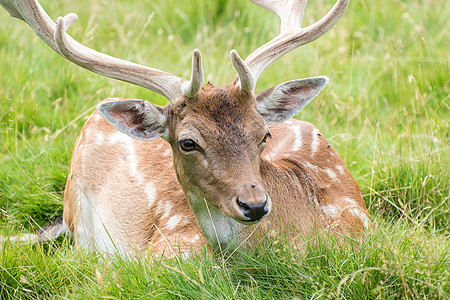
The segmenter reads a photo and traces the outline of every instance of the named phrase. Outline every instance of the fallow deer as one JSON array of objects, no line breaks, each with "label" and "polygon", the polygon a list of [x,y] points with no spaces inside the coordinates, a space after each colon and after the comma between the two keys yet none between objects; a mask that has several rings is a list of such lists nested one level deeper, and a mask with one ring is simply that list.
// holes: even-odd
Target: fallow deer
[{"label": "fallow deer", "polygon": [[83,46],[65,32],[77,18],[75,14],[59,17],[55,25],[36,0],[0,0],[0,4],[13,16],[29,24],[40,38],[58,53],[74,63],[96,73],[135,84],[165,96],[171,103],[163,107],[142,100],[128,99],[108,99],[100,103],[83,128],[74,146],[64,197],[64,222],[51,228],[58,234],[66,230],[72,232],[79,247],[110,253],[129,253],[136,250],[156,254],[172,254],[199,248],[205,240],[215,250],[255,243],[255,230],[283,232],[287,230],[288,234],[305,236],[323,233],[362,237],[369,225],[369,218],[360,189],[335,150],[312,124],[291,118],[314,98],[328,83],[328,78],[323,76],[285,82],[256,95],[255,85],[262,72],[273,62],[291,50],[315,40],[332,28],[347,8],[349,0],[339,0],[321,20],[305,28],[301,27],[306,0],[251,0],[256,4],[277,14],[281,20],[280,34],[242,60],[234,49],[230,52],[231,60],[237,74],[233,81],[225,86],[204,85],[200,50],[193,50],[191,81],[168,73],[111,57]]}]

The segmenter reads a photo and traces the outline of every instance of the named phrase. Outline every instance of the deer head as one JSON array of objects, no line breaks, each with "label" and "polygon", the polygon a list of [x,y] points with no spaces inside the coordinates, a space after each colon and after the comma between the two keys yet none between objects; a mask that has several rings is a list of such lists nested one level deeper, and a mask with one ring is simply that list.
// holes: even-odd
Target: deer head
[{"label": "deer head", "polygon": [[313,25],[303,28],[301,26],[306,0],[275,1],[271,0],[251,0],[257,4],[277,14],[281,20],[281,34],[253,52],[244,62],[234,49],[230,54],[232,63],[238,74],[232,82],[225,86],[217,87],[210,84],[203,87],[203,74],[200,50],[193,50],[191,81],[168,73],[114,58],[83,46],[65,32],[77,18],[75,14],[59,17],[55,25],[36,0],[0,0],[0,4],[6,8],[12,16],[22,19],[54,50],[72,62],[96,73],[142,86],[166,97],[171,103],[163,107],[141,100],[126,100],[101,103],[98,107],[99,113],[118,130],[136,139],[151,140],[161,137],[168,141],[172,147],[174,166],[178,179],[194,209],[202,201],[218,209],[226,216],[240,223],[251,224],[259,221],[270,213],[272,203],[260,176],[261,154],[270,135],[268,126],[283,122],[292,117],[308,104],[328,83],[328,77],[318,77],[289,81],[255,95],[255,85],[262,72],[274,61],[291,50],[314,40],[328,31],[340,18],[348,5],[348,0],[339,0],[327,15]]}]

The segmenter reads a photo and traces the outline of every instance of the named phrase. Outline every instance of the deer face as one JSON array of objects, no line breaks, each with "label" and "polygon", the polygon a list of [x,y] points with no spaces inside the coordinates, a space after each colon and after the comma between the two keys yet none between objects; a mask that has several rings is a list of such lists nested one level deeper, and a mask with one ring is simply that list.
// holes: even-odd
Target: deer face
[{"label": "deer face", "polygon": [[172,145],[174,165],[179,181],[185,190],[186,194],[193,193],[198,198],[219,209],[226,215],[242,223],[247,224],[259,221],[269,213],[271,206],[271,201],[261,182],[260,169],[261,153],[265,146],[265,141],[268,135],[267,126],[262,117],[256,110],[256,101],[254,95],[248,94],[242,94],[237,87],[231,84],[224,87],[216,87],[209,85],[203,88],[195,98],[187,99],[174,105],[169,123],[169,134],[168,141]]}]

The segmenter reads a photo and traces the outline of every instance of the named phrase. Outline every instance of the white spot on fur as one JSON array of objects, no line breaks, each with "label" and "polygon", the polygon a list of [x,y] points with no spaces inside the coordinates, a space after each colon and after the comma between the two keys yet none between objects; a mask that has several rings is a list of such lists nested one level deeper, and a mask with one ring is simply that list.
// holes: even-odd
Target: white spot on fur
[{"label": "white spot on fur", "polygon": [[369,226],[370,222],[366,214],[364,213],[360,213],[358,216],[363,224],[363,226],[367,229],[369,229]]},{"label": "white spot on fur", "polygon": [[304,165],[309,168],[313,170],[313,171],[317,173],[318,172],[318,168],[314,165],[308,162],[305,162]]},{"label": "white spot on fur", "polygon": [[339,208],[335,205],[331,205],[325,205],[321,207],[322,211],[327,215],[333,218],[337,217],[338,216],[340,212]]},{"label": "white spot on fur", "polygon": [[358,206],[356,202],[352,199],[348,197],[342,197],[341,199],[345,202],[346,202],[351,205],[354,206]]},{"label": "white spot on fur", "polygon": [[292,145],[291,151],[298,151],[302,145],[302,141],[301,128],[297,125],[294,124],[289,127],[293,132],[295,137],[294,143]]},{"label": "white spot on fur", "polygon": [[161,155],[166,156],[171,156],[172,152],[172,150],[170,149],[168,149]]},{"label": "white spot on fur", "polygon": [[153,184],[149,182],[149,183],[146,184],[144,188],[144,191],[147,196],[148,201],[148,205],[149,207],[153,206],[154,203],[156,199],[156,192],[155,188]]},{"label": "white spot on fur", "polygon": [[366,214],[365,213],[354,200],[348,197],[343,197],[342,199],[343,201],[348,203],[349,205],[345,208],[349,208],[348,209],[352,215],[360,219],[366,229],[370,228],[369,227],[369,220]]},{"label": "white spot on fur", "polygon": [[336,177],[336,173],[330,169],[328,168],[326,169],[325,170],[325,171],[330,178],[335,179]]},{"label": "white spot on fur", "polygon": [[338,165],[336,165],[336,168],[340,174],[344,174],[344,168],[342,166]]},{"label": "white spot on fur", "polygon": [[315,128],[312,132],[311,150],[311,155],[314,155],[318,148],[319,143],[319,141],[320,143],[318,134],[320,133],[318,129]]},{"label": "white spot on fur", "polygon": [[177,227],[180,223],[182,219],[183,218],[179,215],[175,215],[171,217],[170,217],[165,227],[166,229],[171,230]]},{"label": "white spot on fur", "polygon": [[116,132],[114,133],[109,135],[108,142],[108,144],[113,145],[118,143],[125,142],[125,141],[128,137],[128,136],[120,132]]},{"label": "white spot on fur", "polygon": [[144,184],[144,179],[142,174],[138,170],[138,160],[136,155],[134,146],[134,142],[132,138],[120,132],[113,133],[109,137],[108,143],[113,145],[117,144],[121,144],[124,148],[124,152],[127,152],[128,170],[129,170],[131,176],[137,180],[137,183],[141,185]]},{"label": "white spot on fur", "polygon": [[[285,143],[283,142],[279,142],[271,144],[271,146],[267,148],[263,151],[263,155],[262,157],[267,160],[270,161],[274,158],[281,153],[283,153],[283,151],[285,147]],[[285,154],[285,156],[289,156],[289,154]]]},{"label": "white spot on fur", "polygon": [[200,237],[199,235],[196,235],[190,239],[189,242],[192,243],[197,241],[201,238]]},{"label": "white spot on fur", "polygon": [[168,218],[171,212],[172,206],[170,203],[171,202],[159,202],[158,206],[156,208],[155,212],[158,214],[162,214],[161,218]]}]

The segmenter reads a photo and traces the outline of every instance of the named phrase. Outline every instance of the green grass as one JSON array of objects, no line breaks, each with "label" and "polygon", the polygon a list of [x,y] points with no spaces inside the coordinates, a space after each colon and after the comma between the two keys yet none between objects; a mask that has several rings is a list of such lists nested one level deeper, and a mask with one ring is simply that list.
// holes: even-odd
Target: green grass
[{"label": "green grass", "polygon": [[[208,299],[325,298],[425,298],[444,299],[450,297],[449,269],[450,181],[449,28],[450,7],[442,0],[386,1],[382,3],[359,0],[352,0],[347,12],[334,28],[322,38],[283,57],[263,72],[256,90],[262,91],[283,81],[319,75],[329,75],[331,83],[298,117],[317,126],[341,155],[360,186],[373,221],[373,232],[360,248],[342,249],[335,243],[324,241],[325,245],[310,245],[303,251],[298,251],[281,238],[259,248],[253,253],[242,253],[226,262],[206,254],[185,259],[142,259],[134,261],[78,253],[67,238],[50,245],[29,245],[9,243],[0,251],[0,298],[175,298]],[[1,8],[0,13],[0,233],[7,235],[36,228],[55,220],[62,212],[62,196],[73,144],[87,117],[99,101],[110,96],[146,99],[158,104],[167,103],[164,98],[144,89],[98,76],[67,62],[36,37],[24,23],[11,17]],[[77,1],[72,3],[50,0],[42,3],[52,18],[76,11],[80,18],[68,32],[75,38],[93,49],[189,78],[192,49],[199,48],[202,52],[206,79],[217,85],[229,82],[235,75],[229,59],[229,51],[235,47],[243,58],[278,32],[278,18],[246,1],[174,1]],[[304,22],[306,26],[321,17],[332,5],[332,0],[319,0],[309,2]]]}]

